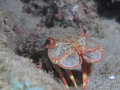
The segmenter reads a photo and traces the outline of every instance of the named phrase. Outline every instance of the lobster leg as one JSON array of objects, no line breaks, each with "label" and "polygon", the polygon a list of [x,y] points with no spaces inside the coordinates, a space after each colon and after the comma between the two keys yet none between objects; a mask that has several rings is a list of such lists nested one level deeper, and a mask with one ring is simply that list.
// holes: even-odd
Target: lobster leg
[{"label": "lobster leg", "polygon": [[47,67],[48,69],[49,67],[50,71],[53,71],[52,66],[52,65],[47,58],[46,59],[45,57],[43,62]]},{"label": "lobster leg", "polygon": [[56,70],[59,74],[67,90],[69,90],[69,87],[66,81],[60,68],[58,65],[53,65]]},{"label": "lobster leg", "polygon": [[44,61],[40,61],[40,65],[36,68],[41,69],[42,69],[44,63],[46,67],[47,66],[48,69],[49,67],[50,71],[53,71],[52,66],[52,64],[47,60],[49,59],[43,58]]},{"label": "lobster leg", "polygon": [[77,85],[73,75],[71,71],[70,70],[66,70],[67,73],[70,78],[77,89]]},{"label": "lobster leg", "polygon": [[87,68],[88,70],[87,66],[87,62],[84,61],[81,66],[82,70],[82,74],[83,82],[83,89],[87,89],[86,88],[88,77],[88,72]]},{"label": "lobster leg", "polygon": [[88,72],[87,70],[88,74],[89,76],[93,70],[93,66],[92,68],[93,64],[91,63],[87,63],[87,68]]}]

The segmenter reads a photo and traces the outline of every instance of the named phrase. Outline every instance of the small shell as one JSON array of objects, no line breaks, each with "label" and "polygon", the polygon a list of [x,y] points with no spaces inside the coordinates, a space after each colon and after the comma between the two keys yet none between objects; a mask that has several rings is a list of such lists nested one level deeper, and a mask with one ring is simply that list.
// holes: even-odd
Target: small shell
[{"label": "small shell", "polygon": [[107,77],[112,80],[115,79],[115,76],[111,75],[110,77]]}]

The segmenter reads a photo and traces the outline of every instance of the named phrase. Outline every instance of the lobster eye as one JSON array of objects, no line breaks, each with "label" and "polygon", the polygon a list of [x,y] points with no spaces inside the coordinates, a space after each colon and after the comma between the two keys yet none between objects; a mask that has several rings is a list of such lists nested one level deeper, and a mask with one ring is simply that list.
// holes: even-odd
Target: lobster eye
[{"label": "lobster eye", "polygon": [[53,38],[49,38],[48,40],[47,38],[46,44],[51,45],[55,44],[55,42]]},{"label": "lobster eye", "polygon": [[50,44],[50,41],[49,38],[46,42],[46,44]]}]

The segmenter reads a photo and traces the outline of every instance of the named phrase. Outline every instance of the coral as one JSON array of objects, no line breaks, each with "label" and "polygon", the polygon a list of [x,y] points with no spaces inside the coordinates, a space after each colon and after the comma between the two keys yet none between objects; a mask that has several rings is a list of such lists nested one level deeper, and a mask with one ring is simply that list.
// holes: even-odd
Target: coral
[{"label": "coral", "polygon": [[10,48],[15,48],[15,44],[16,40],[15,37],[16,39],[16,35],[13,30],[13,24],[9,19],[8,17],[4,16],[3,15],[1,11],[0,14],[0,44],[7,46]]},{"label": "coral", "polygon": [[10,81],[9,81],[11,86],[10,90],[44,90],[44,87],[31,87],[31,81],[29,80],[23,81],[25,82],[20,81],[18,77],[14,77],[16,78],[10,79]]},{"label": "coral", "polygon": [[[44,89],[49,90],[64,90],[60,88],[62,87],[62,85],[57,83],[56,82],[51,76],[51,75],[48,74],[42,70],[38,70],[34,64],[32,63],[30,59],[18,56],[19,55],[15,55],[15,52],[8,47],[0,43],[0,90],[25,90],[23,89],[32,90],[46,90]],[[0,31],[1,33],[1,29]]]},{"label": "coral", "polygon": [[[45,1],[41,0],[33,0],[35,1],[30,1],[30,3],[25,4],[24,8],[23,9],[24,12],[31,14],[35,17],[35,16],[40,17],[42,16],[42,19],[40,24],[42,25],[40,26],[45,26],[49,28],[54,27],[59,27],[57,26],[64,27],[81,27],[82,29],[83,25],[87,25],[90,19],[91,18],[97,15],[95,10],[96,7],[95,6],[94,8],[95,4],[93,1],[83,0],[57,0],[59,1],[55,0],[56,1],[49,0]],[[95,15],[90,13],[89,12],[95,13]],[[81,24],[82,24],[82,25],[78,25]]]},{"label": "coral", "polygon": [[17,77],[15,77],[15,78],[10,80],[10,85],[13,86],[9,89],[12,90],[23,90],[24,86],[22,82],[21,83]]},{"label": "coral", "polygon": [[44,88],[42,87],[36,87],[34,88],[27,88],[23,90],[44,90]]},{"label": "coral", "polygon": [[[61,85],[55,82],[53,78],[48,74],[45,72],[41,70],[38,70],[34,64],[32,63],[30,59],[24,58],[17,55],[16,56],[14,50],[16,47],[13,45],[17,43],[12,42],[10,41],[14,40],[15,35],[14,31],[11,30],[13,29],[9,24],[7,20],[9,20],[3,16],[1,12],[0,14],[0,46],[0,90],[25,90],[23,89],[30,90],[49,90],[62,90],[61,87]],[[14,47],[12,50],[11,46],[14,46]],[[16,40],[18,40],[17,37]],[[7,27],[9,28],[6,28]]]}]

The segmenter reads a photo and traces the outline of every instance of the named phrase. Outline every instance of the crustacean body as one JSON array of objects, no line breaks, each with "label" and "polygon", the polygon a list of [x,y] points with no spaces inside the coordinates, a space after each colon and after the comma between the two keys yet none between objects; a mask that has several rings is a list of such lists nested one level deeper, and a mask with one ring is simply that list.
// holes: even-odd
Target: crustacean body
[{"label": "crustacean body", "polygon": [[53,64],[54,67],[59,74],[63,82],[67,89],[68,90],[69,90],[69,87],[66,81],[60,68],[60,67],[64,68],[66,72],[74,84],[77,89],[77,85],[73,75],[71,71],[73,69],[79,66],[80,65],[81,65],[82,71],[82,77],[83,81],[82,85],[83,89],[86,89],[87,79],[88,81],[88,76],[92,70],[92,64],[101,61],[103,56],[102,51],[102,47],[97,43],[93,40],[88,38],[88,34],[87,36],[85,32],[84,33],[83,31],[82,36],[84,36],[77,41],[72,43],[61,43],[63,42],[57,43],[55,42],[54,38],[48,38],[48,40],[46,42],[46,48],[48,48],[48,54],[49,58]]}]

